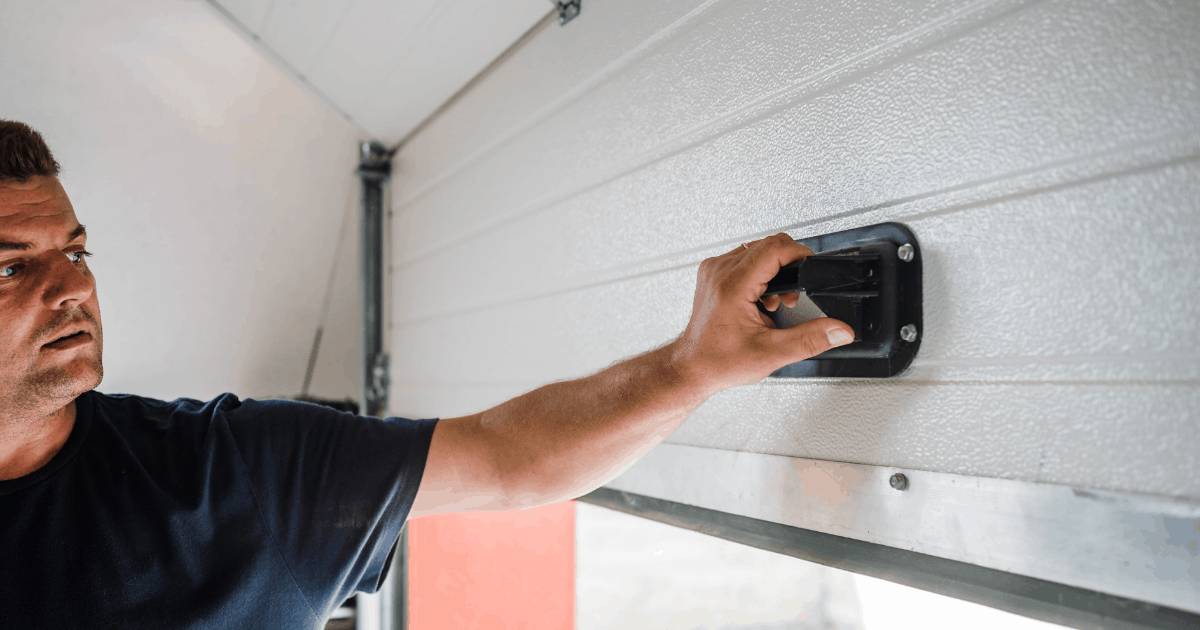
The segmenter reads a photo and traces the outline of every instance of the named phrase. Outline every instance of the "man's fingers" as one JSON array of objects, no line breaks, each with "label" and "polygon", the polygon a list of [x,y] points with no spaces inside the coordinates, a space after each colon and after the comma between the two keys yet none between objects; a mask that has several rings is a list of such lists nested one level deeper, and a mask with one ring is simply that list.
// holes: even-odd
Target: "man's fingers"
[{"label": "man's fingers", "polygon": [[761,300],[765,309],[772,312],[777,310],[780,305],[790,308],[794,308],[799,304],[800,293],[788,293],[786,294],[779,294],[764,296]]},{"label": "man's fingers", "polygon": [[796,242],[784,232],[748,244],[747,253],[730,272],[730,280],[732,285],[745,288],[751,301],[757,300],[766,289],[767,282],[778,274],[780,267],[813,254],[811,249]]},{"label": "man's fingers", "polygon": [[854,333],[850,326],[841,321],[826,317],[810,320],[790,328],[769,331],[767,338],[774,351],[779,353],[789,363],[805,360],[838,346],[845,345],[853,341]]}]

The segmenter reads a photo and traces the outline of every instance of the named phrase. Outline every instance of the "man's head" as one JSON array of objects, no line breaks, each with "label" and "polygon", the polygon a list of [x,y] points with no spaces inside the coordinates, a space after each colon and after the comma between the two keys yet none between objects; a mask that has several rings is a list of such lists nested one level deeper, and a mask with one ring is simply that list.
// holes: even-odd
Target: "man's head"
[{"label": "man's head", "polygon": [[95,280],[85,261],[86,235],[57,176],[60,168],[39,133],[21,123],[0,120],[0,411],[20,414],[53,412],[99,384],[102,377],[102,332]]}]

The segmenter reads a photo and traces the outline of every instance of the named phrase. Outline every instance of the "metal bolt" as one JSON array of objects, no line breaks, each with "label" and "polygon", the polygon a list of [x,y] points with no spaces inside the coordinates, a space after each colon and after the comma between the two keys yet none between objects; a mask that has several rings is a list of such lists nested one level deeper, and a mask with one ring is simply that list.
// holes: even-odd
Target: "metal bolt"
[{"label": "metal bolt", "polygon": [[916,340],[917,336],[917,329],[915,325],[910,324],[902,327],[900,331],[900,335],[903,340],[907,342],[912,342]]},{"label": "metal bolt", "polygon": [[915,251],[912,245],[906,243],[898,248],[897,253],[900,259],[905,262],[911,262],[915,256]]},{"label": "metal bolt", "polygon": [[897,490],[902,491],[906,490],[908,486],[908,481],[906,476],[901,473],[895,473],[890,478],[889,482],[892,487]]}]

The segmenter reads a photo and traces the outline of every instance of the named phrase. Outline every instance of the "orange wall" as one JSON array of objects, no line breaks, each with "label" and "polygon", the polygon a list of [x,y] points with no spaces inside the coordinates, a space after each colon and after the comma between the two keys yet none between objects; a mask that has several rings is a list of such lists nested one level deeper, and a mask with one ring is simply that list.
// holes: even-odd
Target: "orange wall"
[{"label": "orange wall", "polygon": [[573,630],[574,622],[575,503],[570,501],[528,510],[505,512],[483,512],[429,516],[409,522],[409,630],[471,629],[476,630]]}]

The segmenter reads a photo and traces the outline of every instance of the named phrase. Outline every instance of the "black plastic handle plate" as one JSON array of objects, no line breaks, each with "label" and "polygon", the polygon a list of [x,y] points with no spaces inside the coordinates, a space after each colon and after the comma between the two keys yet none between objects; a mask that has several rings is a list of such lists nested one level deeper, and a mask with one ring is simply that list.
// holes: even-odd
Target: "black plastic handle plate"
[{"label": "black plastic handle plate", "polygon": [[[797,240],[824,258],[831,255],[849,256],[865,260],[877,256],[870,264],[871,279],[860,286],[841,286],[831,291],[817,286],[807,290],[809,297],[828,315],[845,321],[855,329],[856,340],[850,344],[832,349],[813,358],[785,366],[771,375],[777,377],[856,377],[879,378],[894,376],[909,367],[919,348],[923,331],[922,308],[922,258],[918,242],[911,230],[899,223],[885,223]],[[769,293],[777,293],[796,286],[797,270],[785,268],[771,283]],[[833,277],[825,268],[812,264],[806,277]],[[778,326],[780,319],[778,313],[767,313]],[[906,244],[912,248],[910,259],[904,260],[907,249],[902,249]],[[858,288],[862,299],[851,299]],[[862,281],[862,275],[847,274]],[[902,335],[902,329],[915,335]]]}]

